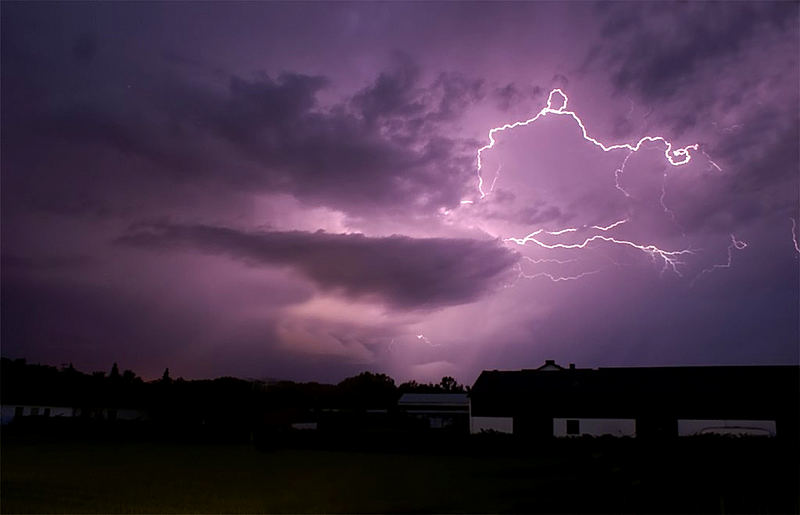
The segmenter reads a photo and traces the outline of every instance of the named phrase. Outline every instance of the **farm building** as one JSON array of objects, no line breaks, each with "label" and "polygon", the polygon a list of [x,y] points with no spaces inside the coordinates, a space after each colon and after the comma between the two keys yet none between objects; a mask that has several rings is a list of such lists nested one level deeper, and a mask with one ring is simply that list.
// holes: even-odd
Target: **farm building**
[{"label": "farm building", "polygon": [[417,419],[423,420],[429,429],[446,429],[458,431],[462,430],[466,433],[469,421],[469,399],[467,393],[404,393],[398,401],[398,409],[402,412]]},{"label": "farm building", "polygon": [[147,414],[143,409],[110,408],[86,409],[86,408],[44,405],[9,404],[0,406],[0,423],[5,426],[15,420],[34,418],[90,418],[100,420],[141,421],[149,419]]},{"label": "farm building", "polygon": [[482,372],[470,392],[470,428],[473,433],[492,430],[533,437],[607,435],[652,438],[709,433],[762,435],[793,439],[798,438],[798,424],[800,388],[800,366],[715,366],[576,369],[573,365],[564,368],[549,360],[541,368],[531,370]]},{"label": "farm building", "polygon": [[31,405],[11,404],[0,406],[0,423],[4,425],[8,424],[15,419],[26,417],[70,417],[74,416],[75,412],[74,408],[70,407],[46,405]]}]

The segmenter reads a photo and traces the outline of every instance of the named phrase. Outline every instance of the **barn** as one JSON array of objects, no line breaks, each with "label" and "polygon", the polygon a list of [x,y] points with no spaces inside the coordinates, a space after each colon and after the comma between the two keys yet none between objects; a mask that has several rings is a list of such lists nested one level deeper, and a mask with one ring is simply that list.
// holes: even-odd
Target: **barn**
[{"label": "barn", "polygon": [[483,371],[470,391],[470,427],[472,433],[493,430],[535,438],[558,436],[607,435],[646,438],[660,438],[714,432],[726,434],[757,434],[786,439],[798,439],[798,414],[800,403],[800,366],[725,366],[647,367],[582,369],[572,366],[564,367],[549,359],[541,368],[513,371]]}]

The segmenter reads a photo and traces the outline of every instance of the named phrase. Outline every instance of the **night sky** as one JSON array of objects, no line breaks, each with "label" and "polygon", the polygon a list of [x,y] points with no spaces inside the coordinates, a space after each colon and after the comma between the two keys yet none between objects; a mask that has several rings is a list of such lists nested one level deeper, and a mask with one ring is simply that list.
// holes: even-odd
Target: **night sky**
[{"label": "night sky", "polygon": [[[799,217],[800,21],[797,3],[183,3],[2,3],[2,355],[56,365],[71,362],[81,370],[109,370],[112,362],[154,378],[168,366],[174,377],[237,377],[335,381],[365,370],[387,373],[398,380],[436,381],[447,374],[469,385],[483,369],[535,368],[547,358],[580,366],[798,364],[800,263],[792,228]],[[603,149],[583,137],[577,121],[564,111],[576,113],[591,137],[608,146],[660,135],[678,149],[688,147],[688,164],[671,165],[662,139],[643,143],[636,152]],[[496,132],[477,169],[477,150],[489,144],[489,129],[537,116],[555,87],[551,109],[529,124]]]}]

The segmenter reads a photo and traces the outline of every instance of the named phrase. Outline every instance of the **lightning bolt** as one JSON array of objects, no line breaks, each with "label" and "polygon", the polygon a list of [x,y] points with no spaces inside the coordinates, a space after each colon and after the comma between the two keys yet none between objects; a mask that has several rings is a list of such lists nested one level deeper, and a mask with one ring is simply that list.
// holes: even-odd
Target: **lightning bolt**
[{"label": "lightning bolt", "polygon": [[434,343],[428,338],[422,334],[417,334],[416,336],[417,340],[418,340],[429,345],[429,346],[436,347],[442,345],[440,344],[436,344]]},{"label": "lightning bolt", "polygon": [[674,251],[663,250],[654,245],[642,245],[631,241],[618,239],[601,235],[595,235],[585,239],[582,243],[569,244],[561,243],[547,244],[536,238],[536,233],[532,233],[522,238],[506,238],[505,241],[513,242],[519,245],[525,245],[528,243],[533,243],[543,248],[550,249],[583,249],[588,247],[590,243],[597,241],[602,241],[619,245],[628,246],[643,252],[655,260],[660,257],[663,261],[662,273],[671,269],[677,276],[682,276],[677,267],[685,262],[678,260],[678,256],[695,253],[689,249]]},{"label": "lightning bolt", "polygon": [[718,269],[723,269],[732,268],[733,250],[742,250],[748,247],[747,242],[737,240],[734,234],[730,234],[731,242],[727,250],[727,262],[722,264],[715,264],[710,267],[703,270],[694,279],[691,284],[692,286],[704,275]]},{"label": "lightning bolt", "polygon": [[[535,279],[540,277],[544,277],[554,282],[559,282],[579,279],[585,276],[599,272],[601,270],[597,270],[590,272],[584,272],[574,276],[559,276],[546,272],[540,272],[533,274],[528,274],[524,272],[521,265],[518,263],[513,267],[518,273],[517,278],[528,279]],[[577,262],[578,260],[574,259],[562,260],[551,258],[534,259],[527,256],[522,256],[522,259],[530,263],[535,264],[549,263],[556,264],[565,264]]]},{"label": "lightning bolt", "polygon": [[[414,334],[413,337],[418,341],[426,344],[432,347],[437,347],[442,345],[433,342],[427,337],[423,334]],[[405,335],[400,341],[396,341],[395,337],[391,339],[387,347],[387,352],[392,352],[394,348],[395,348],[403,344],[403,340],[407,340]]]},{"label": "lightning bolt", "polygon": [[681,230],[682,236],[686,237],[686,232],[684,227],[679,223],[675,214],[674,211],[667,206],[666,202],[668,173],[665,168],[663,176],[661,191],[661,194],[659,198],[659,202],[662,208],[664,213],[669,216],[675,226]]},{"label": "lightning bolt", "polygon": [[[476,155],[479,199],[484,199],[488,194],[483,188],[484,183],[482,173],[484,152],[494,148],[497,142],[496,136],[504,131],[533,124],[540,119],[549,115],[570,117],[579,127],[583,139],[606,152],[625,150],[629,151],[615,173],[615,187],[627,197],[632,197],[621,185],[621,179],[631,155],[640,150],[645,143],[661,143],[664,147],[664,157],[669,165],[677,167],[689,163],[692,158],[692,151],[702,153],[708,160],[711,166],[721,172],[721,167],[711,159],[700,147],[699,143],[678,147],[664,137],[651,135],[642,137],[634,143],[606,144],[589,135],[587,128],[582,119],[574,112],[567,109],[569,98],[559,87],[549,93],[546,105],[533,117],[492,128],[488,131],[488,143],[477,149]],[[596,243],[604,243],[629,247],[644,253],[655,262],[660,260],[663,264],[661,272],[671,271],[677,275],[682,276],[678,266],[686,264],[681,260],[682,256],[694,254],[691,249],[671,250],[663,249],[653,244],[648,244],[597,234],[587,237],[580,243],[547,243],[538,238],[542,235],[557,236],[577,232],[579,228],[571,227],[555,230],[539,229],[525,236],[505,238],[504,241],[522,245],[533,244],[545,249],[584,249]],[[576,276],[556,276],[543,271],[531,276],[523,272],[520,267],[519,272],[524,278],[547,277],[554,281],[573,280],[599,271],[585,272]],[[667,172],[665,172],[659,201],[664,211],[675,223],[675,214],[665,205]],[[629,220],[624,219],[605,227],[595,225],[590,228],[606,233]],[[743,249],[746,244],[733,238],[732,248]],[[730,266],[730,259],[728,265],[716,265],[711,269]],[[462,204],[473,203],[473,201],[462,201]],[[733,249],[729,247],[729,257]]]},{"label": "lightning bolt", "polygon": [[[545,234],[555,236],[559,236],[563,234],[569,233],[576,232],[581,228],[573,227],[552,231],[547,231],[543,229],[539,229],[534,232],[529,234],[528,236],[536,236],[540,234]],[[628,221],[628,219],[622,219],[604,227],[595,225],[590,228],[606,232]],[[514,240],[514,238],[510,238],[510,240]]]},{"label": "lightning bolt", "polygon": [[722,169],[717,163],[713,161],[707,153],[701,149],[700,151],[706,158],[709,163],[709,170],[710,170],[712,166],[714,168],[721,173]]},{"label": "lightning bolt", "polygon": [[797,224],[795,219],[794,218],[790,218],[792,225],[791,229],[794,248],[799,254],[800,252],[800,246],[798,243],[798,238],[796,232],[796,226]]},{"label": "lightning bolt", "polygon": [[[675,149],[673,143],[662,136],[644,136],[635,143],[624,143],[607,145],[589,135],[584,123],[574,111],[567,111],[568,97],[559,87],[550,92],[546,106],[539,111],[534,117],[524,120],[506,124],[490,129],[488,133],[489,143],[478,149],[477,154],[478,189],[483,199],[487,195],[483,190],[483,180],[481,176],[483,152],[492,149],[496,143],[495,134],[511,129],[529,125],[549,114],[560,116],[570,116],[580,128],[583,138],[605,152],[610,152],[615,150],[628,149],[631,153],[639,151],[645,142],[660,142],[665,145],[664,156],[672,166],[680,166],[692,161],[690,150],[699,150],[699,144],[696,143]],[[560,95],[562,99],[561,106],[553,108],[553,99],[556,94]]]},{"label": "lightning bolt", "polygon": [[621,177],[624,173],[625,167],[628,161],[633,154],[633,152],[629,152],[621,164],[620,167],[615,170],[615,187],[620,191],[627,197],[629,198],[632,196],[621,186],[620,181]]},{"label": "lightning bolt", "polygon": [[500,176],[500,173],[502,169],[502,165],[501,163],[498,167],[497,171],[495,172],[495,176],[490,187],[490,193],[494,191],[496,183]]},{"label": "lightning bolt", "polygon": [[629,221],[626,217],[626,219],[622,219],[615,222],[605,227],[596,225],[591,227],[594,229],[600,230],[605,232],[613,229],[623,224],[628,222]]},{"label": "lightning bolt", "polygon": [[579,260],[573,259],[565,260],[561,260],[550,258],[535,259],[527,256],[522,256],[522,258],[531,263],[535,264],[548,263],[553,263],[562,264],[573,263]]},{"label": "lightning bolt", "polygon": [[[547,244],[536,238],[539,234],[558,235],[570,232],[577,232],[579,228],[568,228],[555,231],[546,231],[540,229],[529,234],[522,238],[509,237],[504,240],[520,245],[524,245],[530,242],[547,249],[584,249],[592,242],[599,240],[610,243],[629,246],[641,251],[653,258],[661,258],[664,263],[663,272],[670,269],[680,276],[677,266],[684,263],[678,260],[678,256],[695,253],[688,249],[676,251],[669,251],[661,249],[653,245],[643,245],[630,241],[599,235],[594,235],[586,239],[581,243],[568,244],[562,243]],[[607,226],[593,225],[591,229],[607,232],[629,221],[627,218],[612,223]],[[550,262],[563,263],[574,261],[548,260],[544,259],[536,260],[524,257],[532,263]]]},{"label": "lightning bolt", "polygon": [[580,279],[589,275],[592,275],[600,272],[602,270],[596,270],[585,272],[583,272],[573,276],[560,276],[552,274],[548,272],[540,272],[533,274],[526,274],[518,264],[515,268],[517,270],[519,278],[528,279],[530,280],[542,277],[546,278],[553,282],[560,282],[576,280]]},{"label": "lightning bolt", "polygon": [[659,202],[665,214],[669,215],[675,222],[675,215],[673,211],[667,207],[665,202],[666,194],[667,177],[668,175],[666,170],[663,175],[661,194],[659,198]]}]

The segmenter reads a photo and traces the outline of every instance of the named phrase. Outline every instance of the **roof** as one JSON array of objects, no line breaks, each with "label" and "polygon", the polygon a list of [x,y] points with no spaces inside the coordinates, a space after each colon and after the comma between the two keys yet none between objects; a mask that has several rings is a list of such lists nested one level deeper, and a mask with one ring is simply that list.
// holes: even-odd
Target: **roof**
[{"label": "roof", "polygon": [[797,410],[800,382],[800,366],[693,366],[689,367],[643,367],[587,369],[495,371],[483,371],[471,389],[472,411],[482,416],[507,416],[533,409],[543,414],[574,413],[625,418],[649,411],[667,412],[685,418],[743,418],[774,418],[777,414]]},{"label": "roof", "polygon": [[400,406],[414,405],[439,406],[469,406],[469,401],[467,393],[405,393],[400,398],[398,402]]},{"label": "roof", "polygon": [[556,364],[554,360],[546,360],[545,364],[537,368],[536,370],[541,371],[557,371],[564,370],[564,368],[557,364]]}]

